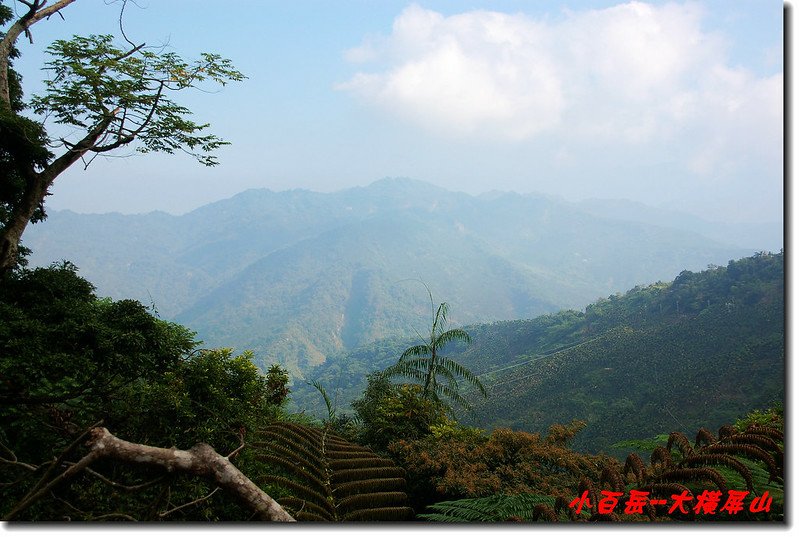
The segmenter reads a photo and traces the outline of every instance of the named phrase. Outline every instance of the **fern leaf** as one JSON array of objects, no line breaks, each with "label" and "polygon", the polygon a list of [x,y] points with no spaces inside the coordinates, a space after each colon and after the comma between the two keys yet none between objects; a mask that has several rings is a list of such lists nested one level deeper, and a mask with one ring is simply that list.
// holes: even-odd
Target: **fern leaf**
[{"label": "fern leaf", "polygon": [[339,484],[334,490],[334,494],[339,497],[343,497],[356,494],[372,493],[377,492],[386,492],[398,489],[404,488],[406,483],[404,479],[400,478],[383,478],[381,479],[371,479],[355,481]]},{"label": "fern leaf", "polygon": [[276,484],[290,491],[299,497],[304,498],[314,503],[321,508],[326,509],[331,513],[335,513],[335,508],[329,500],[314,489],[281,476],[265,475],[259,479],[263,481]]},{"label": "fern leaf", "polygon": [[449,370],[458,375],[474,386],[478,388],[483,397],[487,397],[487,393],[486,389],[477,376],[473,374],[470,370],[457,362],[448,358],[443,358],[442,363],[442,368]]},{"label": "fern leaf", "polygon": [[425,344],[423,345],[416,345],[409,348],[404,351],[400,357],[399,360],[400,363],[405,361],[408,357],[415,357],[428,356],[432,354],[431,346]]},{"label": "fern leaf", "polygon": [[754,491],[753,478],[752,474],[746,466],[733,457],[720,453],[704,453],[700,452],[681,461],[681,467],[688,467],[700,464],[703,465],[723,465],[737,472],[742,477],[746,484],[747,490]]},{"label": "fern leaf", "polygon": [[344,514],[363,509],[372,509],[388,507],[403,507],[407,500],[407,495],[403,492],[384,492],[382,493],[360,494],[349,496],[337,505],[338,512]]},{"label": "fern leaf", "polygon": [[257,460],[269,463],[282,468],[291,473],[292,477],[304,480],[306,485],[309,486],[321,494],[324,494],[326,490],[324,483],[314,474],[297,465],[296,462],[268,454],[260,454],[256,456]]},{"label": "fern leaf", "polygon": [[308,511],[303,511],[294,516],[297,521],[322,522],[329,522],[330,520],[319,515]]},{"label": "fern leaf", "polygon": [[388,508],[366,509],[350,512],[344,518],[345,521],[407,521],[413,519],[414,511],[409,507],[390,507]]},{"label": "fern leaf", "polygon": [[295,518],[297,518],[298,514],[304,512],[309,512],[322,518],[325,520],[334,520],[333,514],[321,507],[313,503],[303,499],[295,497],[285,497],[277,500],[280,505],[291,510]]},{"label": "fern leaf", "polygon": [[335,471],[346,469],[357,468],[380,467],[385,466],[386,460],[385,459],[374,456],[369,458],[364,458],[338,459],[329,461],[329,465],[332,470]]},{"label": "fern leaf", "polygon": [[331,484],[337,484],[352,481],[385,478],[404,478],[406,475],[406,471],[400,467],[393,465],[389,466],[362,468],[356,468],[338,471],[333,472],[331,476]]}]

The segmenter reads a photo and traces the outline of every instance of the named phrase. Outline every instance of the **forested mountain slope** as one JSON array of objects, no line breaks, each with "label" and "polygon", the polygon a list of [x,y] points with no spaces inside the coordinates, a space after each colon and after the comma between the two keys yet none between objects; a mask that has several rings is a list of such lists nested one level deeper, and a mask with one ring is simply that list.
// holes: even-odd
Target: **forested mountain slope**
[{"label": "forested mountain slope", "polygon": [[[484,428],[504,426],[531,431],[545,431],[550,424],[580,419],[589,423],[576,439],[576,447],[590,451],[607,450],[616,442],[632,438],[647,438],[674,430],[693,430],[702,426],[717,427],[748,411],[785,398],[784,275],[783,254],[760,254],[697,273],[684,271],[672,282],[642,286],[591,304],[583,311],[564,311],[531,319],[466,327],[474,342],[468,349],[451,349],[449,355],[478,374],[490,392],[487,401],[474,396],[475,414],[462,417]],[[413,340],[392,340],[334,358],[308,374],[333,390],[340,389],[341,409],[346,411],[346,400],[358,396],[364,374],[391,364]],[[299,407],[317,405],[314,394],[298,383],[294,397]]]},{"label": "forested mountain slope", "polygon": [[671,276],[684,268],[695,269],[751,254],[752,250],[726,245],[689,231],[589,214],[574,204],[540,196],[497,193],[481,196],[452,192],[418,181],[395,179],[333,193],[252,190],[177,217],[163,213],[127,216],[117,214],[85,215],[58,211],[26,233],[25,244],[33,250],[32,265],[45,265],[64,258],[74,262],[102,295],[133,298],[155,306],[160,315],[196,330],[206,347],[230,346],[253,350],[259,365],[281,362],[299,376],[334,353],[386,337],[412,334],[428,306],[425,287],[410,280],[424,280],[437,298],[453,304],[453,320],[462,324],[531,317],[565,308],[581,308],[598,297]]}]

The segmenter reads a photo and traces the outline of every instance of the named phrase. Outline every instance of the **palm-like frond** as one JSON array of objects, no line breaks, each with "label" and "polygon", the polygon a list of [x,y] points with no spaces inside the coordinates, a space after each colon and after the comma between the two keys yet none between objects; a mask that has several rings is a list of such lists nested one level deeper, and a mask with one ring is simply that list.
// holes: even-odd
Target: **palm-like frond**
[{"label": "palm-like frond", "polygon": [[405,350],[400,357],[399,361],[401,362],[405,361],[408,357],[417,357],[430,356],[433,352],[430,346],[426,344],[419,344],[411,347]]},{"label": "palm-like frond", "polygon": [[405,486],[405,471],[389,460],[377,456],[372,450],[350,442],[323,429],[279,422],[261,433],[261,441],[254,444],[258,451],[256,455],[259,459],[284,472],[284,475],[267,474],[258,478],[291,492],[291,496],[277,500],[294,514],[297,520],[392,520],[406,520],[412,517],[412,510],[406,506],[407,498],[403,490]]},{"label": "palm-like frond", "polygon": [[456,329],[451,329],[438,335],[435,339],[435,345],[438,349],[442,349],[447,344],[454,341],[459,341],[467,344],[471,344],[471,337],[464,329],[454,328]]},{"label": "palm-like frond", "polygon": [[[487,391],[476,375],[455,361],[440,355],[441,350],[449,343],[456,342],[471,343],[471,338],[467,331],[460,328],[444,330],[449,308],[447,303],[442,303],[435,310],[432,295],[428,289],[431,298],[432,324],[428,343],[415,345],[406,349],[395,364],[384,370],[386,377],[404,377],[423,385],[422,397],[439,401],[442,395],[462,406],[469,408],[468,402],[459,393],[457,376],[462,378],[477,388],[483,397],[487,397]],[[447,383],[441,384],[441,379]]]},{"label": "palm-like frond", "polygon": [[448,358],[442,358],[441,365],[441,369],[449,371],[458,375],[468,382],[476,387],[484,397],[487,397],[487,391],[477,376],[475,375],[468,369],[462,365]]},{"label": "palm-like frond", "polygon": [[471,498],[442,502],[429,506],[432,513],[418,515],[420,518],[431,521],[451,523],[466,522],[501,522],[516,518],[524,520],[532,520],[536,506],[541,505],[554,506],[554,499],[550,497],[532,494],[521,494],[517,495],[498,495],[481,498]]}]

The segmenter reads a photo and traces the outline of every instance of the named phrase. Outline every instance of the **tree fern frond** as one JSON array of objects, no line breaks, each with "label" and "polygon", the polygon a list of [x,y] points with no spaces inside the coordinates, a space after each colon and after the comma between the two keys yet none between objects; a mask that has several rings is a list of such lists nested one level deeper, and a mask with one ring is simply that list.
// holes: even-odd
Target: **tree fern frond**
[{"label": "tree fern frond", "polygon": [[298,446],[311,453],[318,453],[320,447],[321,437],[316,437],[306,431],[293,427],[272,425],[259,433],[259,436],[267,441],[272,441],[277,444],[290,443],[294,446]]},{"label": "tree fern frond", "polygon": [[296,518],[299,513],[304,512],[309,512],[323,518],[325,520],[333,520],[333,513],[331,513],[317,505],[304,499],[296,497],[284,497],[277,500],[280,505],[291,510]]},{"label": "tree fern frond", "polygon": [[470,411],[471,406],[465,398],[461,396],[457,389],[454,389],[446,385],[436,384],[434,388],[436,394],[445,396],[465,409]]},{"label": "tree fern frond", "polygon": [[532,521],[537,505],[545,505],[551,510],[555,503],[552,497],[533,494],[520,494],[518,495],[497,495],[480,498],[470,498],[441,502],[428,507],[433,513],[418,514],[419,518],[432,521],[453,523],[460,522],[503,522],[513,518]]},{"label": "tree fern frond", "polygon": [[303,448],[295,445],[283,445],[270,442],[254,442],[253,447],[257,449],[259,453],[266,451],[276,456],[280,456],[288,460],[293,460],[297,466],[312,468],[322,468],[324,465],[321,459]]},{"label": "tree fern frond", "polygon": [[406,483],[403,478],[381,478],[379,479],[368,479],[338,484],[333,491],[336,496],[341,497],[357,494],[373,493],[378,492],[387,492],[405,487]]},{"label": "tree fern frond", "polygon": [[366,447],[347,442],[337,442],[335,441],[326,443],[325,450],[325,456],[328,458],[340,458],[338,457],[350,458],[354,455],[362,457],[367,457],[375,455],[374,451]]},{"label": "tree fern frond", "polygon": [[276,437],[267,442],[253,442],[253,446],[260,451],[267,451],[290,459],[294,458],[306,466],[319,467],[323,467],[323,462],[321,457],[308,449],[303,445],[298,444],[287,438]]},{"label": "tree fern frond", "polygon": [[338,511],[343,514],[354,511],[364,509],[373,509],[387,507],[402,507],[407,501],[407,495],[403,492],[380,492],[382,493],[358,494],[349,496],[340,502],[337,506]]},{"label": "tree fern frond", "polygon": [[451,329],[438,335],[435,340],[435,346],[441,350],[447,344],[451,342],[458,341],[468,344],[472,343],[471,337],[465,330],[458,328]]},{"label": "tree fern frond", "polygon": [[717,489],[725,493],[727,490],[726,481],[722,475],[716,470],[705,467],[700,468],[681,468],[668,471],[659,477],[664,481],[670,481],[675,480],[680,481],[684,480],[699,481],[705,480],[713,482]]},{"label": "tree fern frond", "polygon": [[747,490],[753,491],[754,487],[752,475],[751,471],[743,464],[735,458],[725,454],[719,453],[704,453],[700,452],[685,459],[680,464],[681,467],[691,467],[699,465],[723,465],[737,472],[745,482],[747,486]]},{"label": "tree fern frond", "polygon": [[310,444],[317,447],[323,436],[328,436],[322,430],[315,428],[289,422],[282,422],[271,427],[279,428],[285,431],[290,431],[295,435],[306,439]]},{"label": "tree fern frond", "polygon": [[336,410],[334,405],[330,399],[328,395],[326,390],[318,380],[308,381],[308,384],[315,388],[322,396],[328,412],[328,419],[331,421],[335,419]]},{"label": "tree fern frond", "polygon": [[[421,372],[426,367],[427,359],[414,358],[409,360],[398,362],[386,368],[382,373],[386,378],[390,378],[394,376],[401,375],[408,371],[416,371]],[[420,362],[424,362],[425,365],[420,365]]]},{"label": "tree fern frond", "polygon": [[[378,457],[371,449],[350,442],[324,429],[295,424],[281,423],[268,427],[260,436],[268,440],[257,444],[256,458],[288,472],[289,476],[265,475],[259,480],[276,485],[294,494],[286,500],[298,514],[297,520],[341,520],[343,512],[360,511],[359,518],[368,518],[373,511],[376,517],[387,516],[389,512],[374,508],[388,508],[407,509],[401,504],[406,503],[404,470],[388,459]],[[336,505],[343,506],[340,512]]]},{"label": "tree fern frond", "polygon": [[747,458],[763,461],[772,476],[779,477],[780,473],[776,464],[774,457],[763,449],[753,445],[720,443],[710,446],[703,447],[703,453],[736,453]]},{"label": "tree fern frond", "polygon": [[784,442],[784,435],[782,431],[773,427],[764,426],[756,425],[752,424],[747,427],[745,433],[752,434],[757,434],[771,437],[771,438],[780,442]]},{"label": "tree fern frond", "polygon": [[264,475],[259,479],[263,481],[276,484],[290,491],[300,498],[304,498],[320,507],[327,510],[331,513],[335,513],[335,508],[327,498],[313,489],[309,487],[281,476],[269,475]]},{"label": "tree fern frond", "polygon": [[307,511],[303,511],[296,514],[294,518],[298,521],[319,522],[328,522],[332,520],[318,515],[312,512]]},{"label": "tree fern frond", "polygon": [[362,467],[332,472],[331,479],[331,484],[335,484],[362,480],[386,478],[405,478],[407,472],[401,467],[393,465],[386,466],[363,468]]},{"label": "tree fern frond", "polygon": [[317,477],[319,470],[313,473],[297,465],[296,462],[280,457],[268,454],[260,454],[256,455],[257,460],[270,463],[281,468],[288,471],[293,478],[298,478],[304,480],[306,485],[311,487],[322,495],[325,491],[325,484]]},{"label": "tree fern frond", "polygon": [[409,507],[386,507],[388,508],[365,509],[351,512],[344,517],[343,521],[405,521],[412,520],[415,512]]},{"label": "tree fern frond", "polygon": [[468,382],[478,388],[478,389],[484,397],[487,397],[487,391],[477,376],[460,364],[448,358],[442,358],[442,368],[449,370],[460,376]]},{"label": "tree fern frond", "polygon": [[401,376],[417,379],[420,377],[424,379],[426,370],[420,367],[416,363],[406,362],[398,362],[382,371],[387,378],[391,378]]},{"label": "tree fern frond", "polygon": [[400,357],[399,362],[403,362],[409,357],[415,357],[428,356],[432,353],[432,349],[429,345],[423,344],[425,345],[417,345],[410,347],[404,351]]},{"label": "tree fern frond", "polygon": [[372,456],[374,457],[366,458],[338,459],[329,461],[329,466],[334,472],[340,470],[358,468],[384,467],[387,460],[376,456]]}]

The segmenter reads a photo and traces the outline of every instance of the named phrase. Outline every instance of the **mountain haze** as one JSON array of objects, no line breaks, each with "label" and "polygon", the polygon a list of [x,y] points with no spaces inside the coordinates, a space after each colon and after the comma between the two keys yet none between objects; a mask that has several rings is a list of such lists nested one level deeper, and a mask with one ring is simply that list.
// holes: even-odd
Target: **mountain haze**
[{"label": "mountain haze", "polygon": [[[625,440],[649,438],[675,430],[715,429],[755,408],[764,408],[785,398],[784,262],[781,254],[759,254],[697,273],[683,271],[671,282],[642,286],[594,302],[581,311],[563,311],[530,319],[466,326],[473,343],[467,348],[453,345],[443,353],[477,374],[490,394],[485,400],[474,390],[465,393],[472,401],[474,413],[464,413],[461,419],[488,429],[503,427],[542,433],[552,424],[584,419],[588,426],[577,436],[575,446],[595,452],[612,450],[613,444]],[[334,356],[308,373],[309,378],[322,383],[336,398],[339,412],[352,414],[349,404],[363,393],[367,375],[395,363],[404,349],[419,342],[409,338],[386,340]],[[291,396],[297,407],[321,415],[321,398],[313,388],[296,382]]]},{"label": "mountain haze", "polygon": [[24,243],[33,250],[30,263],[43,266],[63,258],[74,262],[103,296],[134,298],[155,306],[159,314],[195,329],[206,347],[225,346],[254,350],[259,364],[282,363],[298,376],[333,353],[387,337],[424,332],[430,305],[422,280],[438,300],[452,304],[453,322],[461,324],[527,318],[567,308],[580,308],[597,298],[668,277],[685,269],[695,270],[751,254],[753,250],[712,240],[696,232],[609,216],[601,211],[542,196],[496,192],[476,197],[408,179],[385,179],[371,185],[335,192],[251,190],[180,216],[157,212],[140,215],[82,215],[67,211],[53,211],[47,221],[30,228]]}]

